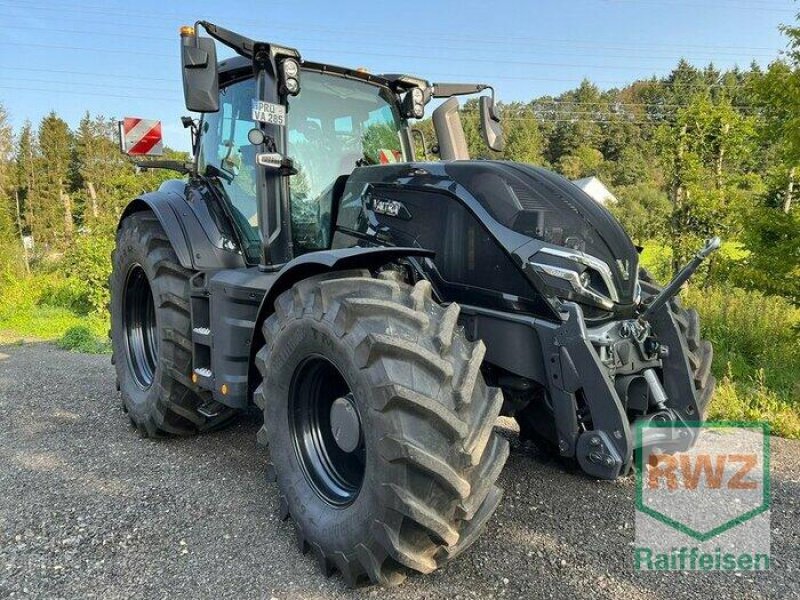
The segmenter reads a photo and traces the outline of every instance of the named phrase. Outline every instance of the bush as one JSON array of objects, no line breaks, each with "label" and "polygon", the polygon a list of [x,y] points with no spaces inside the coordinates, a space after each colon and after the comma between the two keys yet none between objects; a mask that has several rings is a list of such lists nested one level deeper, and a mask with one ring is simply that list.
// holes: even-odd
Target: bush
[{"label": "bush", "polygon": [[715,372],[718,377],[728,375],[736,381],[749,381],[756,377],[761,369],[764,385],[797,404],[800,397],[800,310],[785,299],[736,288],[712,287],[702,289],[695,286],[684,292],[684,297],[688,305],[695,307],[700,314],[703,335],[713,343],[715,348]]},{"label": "bush", "polygon": [[113,235],[109,234],[86,234],[79,237],[66,256],[66,269],[67,275],[77,280],[83,287],[82,293],[93,313],[102,314],[107,312],[110,299],[110,292],[108,284],[112,266],[110,257],[115,243]]},{"label": "bush", "polygon": [[773,434],[789,438],[800,438],[800,416],[797,407],[782,399],[773,391],[767,388],[763,380],[763,370],[750,382],[736,382],[729,376],[724,376],[718,385],[709,408],[708,420],[756,421],[765,421],[769,423]]},{"label": "bush", "polygon": [[672,264],[671,266],[672,254],[671,250],[667,245],[653,241],[649,241],[643,244],[644,248],[640,256],[640,262],[641,266],[648,270],[658,283],[665,283],[672,278]]},{"label": "bush", "polygon": [[617,203],[609,203],[608,208],[620,222],[633,240],[638,243],[642,243],[664,236],[667,231],[671,206],[666,194],[657,187],[646,183],[639,183],[616,188]]},{"label": "bush", "polygon": [[57,341],[57,345],[61,348],[67,350],[95,354],[107,352],[109,344],[101,339],[89,328],[82,325],[71,327],[67,329],[63,336]]},{"label": "bush", "polygon": [[719,382],[709,409],[709,419],[720,419],[770,422],[774,433],[787,437],[800,438],[800,327],[800,310],[785,299],[730,287],[710,287],[705,289],[694,286],[684,292],[684,301],[697,309],[701,317],[702,335],[714,344],[714,359],[712,369]]},{"label": "bush", "polygon": [[[3,343],[29,338],[45,340],[58,340],[70,327],[81,326],[89,328],[96,337],[103,337],[108,332],[108,314],[97,314],[83,315],[74,310],[74,294],[64,291],[71,284],[65,284],[65,278],[56,272],[11,279],[4,283],[0,290],[0,328]],[[56,301],[65,303],[70,306],[56,305]],[[51,290],[62,290],[50,295]]]},{"label": "bush", "polygon": [[45,281],[38,298],[38,304],[69,309],[81,315],[88,315],[94,308],[87,284],[75,277],[69,277],[51,276]]},{"label": "bush", "polygon": [[790,299],[796,304],[800,304],[800,210],[796,209],[787,214],[779,210],[767,208],[753,210],[749,215],[750,220],[749,227],[745,229],[744,240],[745,246],[750,252],[741,259],[731,273],[732,280],[738,285],[751,289],[758,289],[770,294],[780,295]]},{"label": "bush", "polygon": [[7,282],[24,274],[24,260],[21,246],[18,240],[8,240],[4,238],[0,238],[0,286]]}]

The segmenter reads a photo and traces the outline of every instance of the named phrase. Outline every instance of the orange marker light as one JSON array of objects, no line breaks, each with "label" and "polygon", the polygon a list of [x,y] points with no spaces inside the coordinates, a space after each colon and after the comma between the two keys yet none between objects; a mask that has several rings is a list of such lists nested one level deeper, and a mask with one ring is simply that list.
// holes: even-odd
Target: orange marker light
[{"label": "orange marker light", "polygon": [[198,379],[198,377],[196,373],[193,373],[192,376],[192,381],[193,383],[197,383]]},{"label": "orange marker light", "polygon": [[193,26],[182,26],[179,31],[181,36],[194,36],[195,34],[195,30]]},{"label": "orange marker light", "polygon": [[221,392],[223,395],[227,395],[228,391],[228,387],[227,384],[223,384],[221,387]]}]

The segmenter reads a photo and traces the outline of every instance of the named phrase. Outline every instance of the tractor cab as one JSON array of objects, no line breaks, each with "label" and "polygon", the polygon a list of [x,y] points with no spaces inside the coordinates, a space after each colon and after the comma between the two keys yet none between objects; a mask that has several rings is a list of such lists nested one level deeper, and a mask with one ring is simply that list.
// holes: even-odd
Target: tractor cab
[{"label": "tractor cab", "polygon": [[[273,269],[304,253],[330,248],[337,203],[349,175],[358,167],[414,161],[414,147],[408,120],[423,118],[425,106],[432,98],[451,98],[433,115],[443,158],[468,158],[463,132],[457,118],[458,103],[452,96],[479,92],[489,85],[434,84],[408,75],[373,75],[360,68],[355,70],[302,60],[295,49],[252,41],[210,23],[200,22],[213,38],[233,49],[239,56],[217,63],[214,43],[191,27],[182,29],[184,91],[188,109],[203,113],[195,138],[196,171],[199,176],[214,176],[228,202],[248,261]],[[482,109],[491,125],[481,127],[488,144],[496,147],[503,142],[489,97],[482,99]]]}]

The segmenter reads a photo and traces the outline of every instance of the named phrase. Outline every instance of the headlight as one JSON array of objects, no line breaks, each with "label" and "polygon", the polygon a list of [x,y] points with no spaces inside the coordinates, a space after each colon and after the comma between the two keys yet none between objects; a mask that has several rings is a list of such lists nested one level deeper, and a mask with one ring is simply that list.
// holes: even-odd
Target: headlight
[{"label": "headlight", "polygon": [[[541,275],[558,279],[567,282],[575,295],[591,301],[609,311],[614,307],[614,303],[619,301],[619,295],[612,278],[611,270],[605,262],[592,256],[576,250],[544,247],[535,255],[531,257],[530,266]],[[571,269],[533,261],[538,254],[544,254],[557,257],[574,263],[585,268]]]},{"label": "headlight", "polygon": [[299,67],[296,61],[290,59],[286,59],[283,63],[283,67],[284,75],[288,78],[296,78],[299,71]]},{"label": "headlight", "polygon": [[409,118],[420,119],[424,117],[425,95],[424,90],[418,87],[414,87],[407,92],[402,101],[402,111],[404,117]]},{"label": "headlight", "polygon": [[576,250],[548,247],[544,247],[538,252],[558,257],[583,265],[598,273],[606,289],[608,297],[614,302],[619,302],[619,295],[613,280],[611,268],[602,260],[580,251]]}]

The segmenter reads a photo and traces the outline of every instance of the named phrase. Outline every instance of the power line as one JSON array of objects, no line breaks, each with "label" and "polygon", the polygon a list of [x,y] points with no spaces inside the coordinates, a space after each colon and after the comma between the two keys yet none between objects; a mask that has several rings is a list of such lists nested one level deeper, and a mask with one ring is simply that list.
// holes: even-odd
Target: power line
[{"label": "power line", "polygon": [[[590,83],[623,84],[623,88],[649,86],[666,89],[675,88],[682,90],[693,90],[732,89],[739,87],[742,83],[702,83],[670,82],[659,79],[646,78],[648,79],[615,79],[611,80],[597,79],[592,79]],[[94,78],[109,77],[116,79],[123,79],[145,81],[174,82],[179,78],[163,78],[148,76],[137,76],[104,72],[77,71],[69,69],[49,69],[22,67],[3,66],[2,69],[6,70],[39,72],[63,74]],[[483,75],[433,72],[426,75],[430,77],[442,76],[450,78],[461,77],[488,80],[505,80],[566,83],[575,85],[580,84],[580,80],[575,78],[555,78],[524,76]],[[751,75],[747,72],[740,72],[745,78]],[[785,77],[793,77],[793,73],[787,73]]]},{"label": "power line", "polygon": [[[683,91],[721,89],[731,89],[731,84],[715,83],[711,84],[678,82],[668,82],[657,79],[620,79],[606,80],[592,78],[588,83],[595,84],[599,83],[610,84],[623,84],[620,86],[614,85],[612,89],[622,89],[639,86],[658,86],[666,88],[677,88]],[[550,78],[523,76],[513,76],[469,74],[430,72],[427,76],[432,77],[440,76],[446,77],[450,80],[463,77],[491,81],[526,81],[570,83],[574,85],[580,84],[582,79],[570,78]],[[736,84],[735,87],[741,84]]]},{"label": "power line", "polygon": [[[17,25],[14,30],[23,30],[88,35],[94,36],[98,35],[167,42],[177,42],[178,36],[152,35],[124,32],[115,29],[111,31],[91,31],[71,29]],[[616,50],[629,52],[634,48],[623,46],[608,46],[586,45],[579,50],[591,49],[593,53],[602,50]],[[393,42],[371,42],[363,42],[371,47],[376,46],[394,48],[398,47],[419,48],[418,44],[405,44]],[[645,59],[652,60],[677,60],[677,54],[662,54],[658,56],[637,54],[637,60]],[[474,47],[445,46],[437,45],[437,50],[462,51],[473,51]],[[734,56],[741,57],[741,52],[715,52],[715,56],[707,55],[706,60],[711,61],[722,56]],[[333,40],[324,40],[325,42],[346,43],[349,48],[353,47],[352,41],[338,38]],[[630,54],[604,54],[602,58],[630,58]],[[751,54],[749,58],[776,58],[776,53],[770,54]],[[324,41],[317,38],[294,38],[295,41],[304,41],[317,42]],[[511,50],[505,52],[519,55],[519,51]],[[677,47],[681,52],[685,52],[685,47]],[[565,54],[562,56],[576,56],[576,54]],[[552,47],[542,44],[547,50]],[[644,46],[644,50],[652,50]],[[366,54],[372,50],[364,50]],[[696,54],[695,60],[699,59]],[[10,15],[0,15],[7,17]]]},{"label": "power line", "polygon": [[[769,7],[765,5],[760,5],[753,3],[741,4],[726,2],[725,9],[733,9],[754,10],[766,12],[771,12],[790,13],[795,12],[794,9],[785,8]],[[632,4],[636,3],[647,4],[656,4],[660,6],[689,6],[696,9],[702,3],[696,2],[657,0],[615,0],[619,4]],[[716,7],[707,6],[704,8],[713,9]]]},{"label": "power line", "polygon": [[[81,87],[101,87],[105,89],[110,88],[134,90],[134,91],[143,92],[141,86],[130,86],[101,83],[81,82]],[[61,86],[64,85],[74,85],[74,82],[64,81],[56,81],[48,79],[26,78],[18,78],[14,77],[13,81],[7,80],[8,83],[19,81],[48,84]],[[146,88],[148,93],[152,91],[169,93],[178,91],[176,89],[158,88]],[[176,100],[179,96],[175,96]]]},{"label": "power line", "polygon": [[124,74],[119,74],[107,71],[102,73],[94,72],[78,71],[63,69],[49,69],[25,67],[2,66],[2,70],[10,70],[28,72],[39,72],[65,74],[82,76],[86,76],[94,78],[103,77],[112,77],[116,79],[138,80],[149,81],[175,82],[177,78],[160,78],[148,76],[135,76]]},{"label": "power line", "polygon": [[[35,5],[18,0],[14,3],[0,2],[0,6],[52,12],[53,8],[67,9],[72,13],[129,17],[140,19],[156,19],[164,17],[186,19],[186,12],[149,12],[145,13],[115,10],[111,10],[106,6],[86,6],[56,5],[49,3],[45,6]],[[264,25],[273,29],[278,27],[303,31],[326,32],[339,35],[344,34],[352,35],[352,28],[322,28],[308,25],[308,23],[289,23],[270,20],[246,19],[226,19],[226,23],[241,23],[247,26]],[[385,31],[385,23],[373,23],[363,22],[359,25],[366,30],[380,30],[382,38],[391,37],[406,39],[410,37],[421,38],[427,41],[432,39],[464,42],[463,37],[443,34],[437,31],[422,31],[418,29],[414,31],[395,34]],[[505,36],[501,37],[481,36],[480,41],[497,41],[506,44],[516,41],[549,45],[562,42],[584,44],[590,49],[595,45],[580,40],[558,39],[544,39],[540,37],[522,36]],[[728,46],[724,45],[680,44],[680,48],[726,49],[735,50],[775,50],[770,47],[747,47],[739,45]],[[663,47],[672,48],[674,45],[648,44],[647,48]],[[191,19],[210,18],[206,15],[191,15]],[[128,27],[129,23],[123,23],[119,26]],[[658,0],[659,5],[664,0]]]},{"label": "power line", "polygon": [[[64,94],[85,96],[87,95],[93,96],[120,98],[137,101],[138,98],[129,94],[124,95],[100,93],[101,92],[92,92],[88,94],[84,92],[78,92],[60,89],[57,90],[58,94]],[[51,89],[33,88],[13,85],[13,86],[0,85],[0,89],[3,89],[19,91],[27,91],[51,93],[55,91]],[[156,97],[148,95],[145,99],[148,100],[156,100],[173,101],[178,99],[175,97],[170,98],[160,97]]]},{"label": "power line", "polygon": [[99,53],[134,54],[145,56],[150,56],[164,58],[164,53],[147,52],[117,48],[93,48],[78,46],[72,46],[32,43],[0,42],[0,46],[15,47],[27,47],[49,49],[88,51]]},{"label": "power line", "polygon": [[[606,106],[611,107],[627,107],[678,108],[686,105],[664,102],[624,102],[611,98],[606,100],[592,101],[583,101],[544,97],[531,99],[530,103],[540,107],[550,106],[579,105]],[[81,71],[74,71],[63,69],[30,69],[22,67],[2,67],[5,69],[21,71],[31,71],[70,75],[76,75],[91,78],[104,76],[125,79],[145,81],[176,82],[178,78],[173,79],[130,76],[118,76],[106,73],[96,73]],[[148,87],[144,89],[140,86],[121,86],[113,84],[82,82],[81,86],[114,87],[147,92],[154,91],[173,92],[175,88],[158,88]],[[15,78],[6,80],[10,83],[14,81],[24,81],[56,85],[71,84],[72,82],[55,81],[47,79]],[[687,84],[688,87],[704,90],[719,87],[729,87],[712,84]],[[657,88],[669,88],[679,84],[671,84],[664,82],[651,82],[649,80],[644,83],[651,84]],[[733,104],[731,107],[742,110],[757,110],[757,106],[741,104]],[[630,87],[640,82],[630,82]],[[558,80],[568,82],[575,82],[575,80]]]},{"label": "power line", "polygon": [[[117,48],[96,48],[80,46],[54,45],[53,44],[0,42],[0,46],[26,47],[107,53],[137,54],[138,55],[165,58],[163,53],[150,52]],[[594,69],[602,69],[619,71],[640,70],[640,67],[632,66],[603,65],[530,61],[505,60],[503,64],[511,64],[521,66],[556,67],[561,68]],[[423,55],[412,55],[370,53],[370,57],[380,57],[396,59],[426,59],[430,58]],[[478,63],[499,64],[496,59],[448,57],[447,61]],[[363,57],[365,53],[357,51],[337,50],[338,54],[345,54]],[[326,52],[330,49],[318,48],[308,48],[308,52]],[[648,69],[652,72],[671,72],[675,69]]]}]

